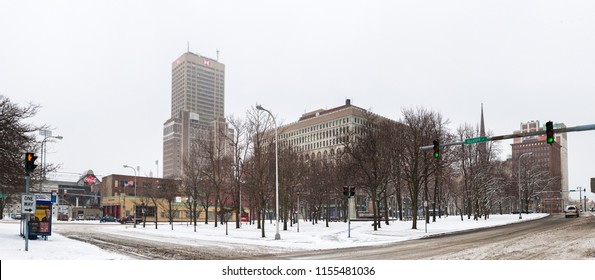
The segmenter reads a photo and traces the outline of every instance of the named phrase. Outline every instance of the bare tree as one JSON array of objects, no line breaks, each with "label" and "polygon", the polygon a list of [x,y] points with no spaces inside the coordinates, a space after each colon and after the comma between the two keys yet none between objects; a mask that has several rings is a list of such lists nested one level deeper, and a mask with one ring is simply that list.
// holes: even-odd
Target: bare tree
[{"label": "bare tree", "polygon": [[419,149],[420,146],[429,144],[434,140],[439,140],[439,133],[437,124],[443,123],[441,115],[438,113],[429,111],[419,107],[417,110],[407,109],[403,109],[403,118],[401,122],[404,126],[402,159],[400,163],[403,176],[403,179],[407,184],[411,201],[413,221],[412,225],[412,229],[417,229],[417,212],[419,205],[420,194],[422,187],[427,186],[429,177],[435,172],[436,168],[435,160],[429,152]]},{"label": "bare tree", "polygon": [[163,208],[167,209],[166,215],[169,221],[172,231],[174,228],[174,218],[179,217],[179,211],[174,209],[174,204],[176,199],[179,195],[181,190],[180,189],[180,181],[167,178],[161,179],[161,186],[159,195],[162,199],[160,204]]},{"label": "bare tree", "polygon": [[329,222],[331,219],[330,211],[332,206],[335,202],[341,192],[337,183],[336,173],[338,170],[334,161],[329,158],[310,158],[300,169],[304,173],[297,178],[302,178],[304,183],[300,187],[300,197],[305,198],[305,203],[300,207],[309,206],[310,218],[313,224],[317,223],[320,218],[324,218],[326,227],[329,227]]},{"label": "bare tree", "polygon": [[322,188],[320,178],[323,176],[319,161],[314,157],[308,159],[307,164],[307,171],[304,182],[304,187],[305,193],[303,196],[306,203],[303,207],[307,205],[309,214],[309,218],[313,225],[317,223],[320,217],[319,211],[321,210],[325,200],[324,196],[320,194],[320,189]]},{"label": "bare tree", "polygon": [[373,209],[374,231],[380,227],[380,207],[387,195],[387,190],[388,186],[391,181],[391,160],[387,135],[382,129],[382,122],[388,121],[370,112],[366,112],[363,125],[354,127],[350,131],[349,126],[346,132],[346,136],[342,138],[345,153],[349,155],[354,172],[357,174],[354,181],[355,185],[363,189],[372,200],[373,204]]},{"label": "bare tree", "polygon": [[[461,209],[466,215],[469,220],[472,214],[474,219],[477,220],[483,217],[487,218],[491,210],[492,205],[498,201],[504,194],[504,190],[501,177],[497,168],[498,166],[495,160],[498,150],[492,141],[487,143],[473,144],[455,148],[458,164],[458,169],[461,173],[460,181],[462,186],[460,196],[462,200],[461,204],[465,206]],[[459,127],[457,131],[457,139],[462,140],[480,136],[478,128],[466,124]]]},{"label": "bare tree", "polygon": [[[524,207],[523,211],[527,213],[529,212],[529,205],[531,199],[541,195],[547,196],[546,193],[557,192],[552,190],[559,188],[560,182],[560,177],[553,175],[546,163],[541,163],[531,162],[527,160],[521,163],[521,172],[520,176],[521,188],[521,198]],[[518,183],[518,173],[515,171],[516,180]]]},{"label": "bare tree", "polygon": [[[199,142],[201,145],[200,154],[204,159],[206,165],[203,171],[203,175],[210,186],[205,194],[212,194],[214,199],[214,218],[215,216],[214,226],[217,227],[219,218],[219,208],[222,198],[222,194],[224,185],[231,176],[231,169],[233,160],[231,151],[230,151],[228,131],[222,122],[217,122],[213,130],[210,134],[209,138]],[[211,202],[210,195],[203,197],[203,204],[208,215],[208,208]]]},{"label": "bare tree", "polygon": [[246,160],[244,166],[246,170],[246,189],[257,215],[258,226],[261,230],[261,237],[266,238],[264,222],[268,203],[274,196],[274,182],[275,178],[274,165],[274,137],[266,136],[264,132],[270,131],[272,124],[267,115],[253,107],[248,113],[248,133],[252,138],[252,143],[248,158]]},{"label": "bare tree", "polygon": [[231,173],[232,190],[231,190],[235,212],[236,218],[236,228],[240,228],[241,218],[243,214],[242,195],[242,183],[244,172],[243,167],[250,145],[250,138],[247,132],[247,123],[241,119],[230,116],[228,120],[232,130],[233,130],[233,134],[225,133],[232,148],[233,153],[232,157],[233,161],[231,163],[233,172]]},{"label": "bare tree", "polygon": [[304,167],[302,161],[299,160],[299,156],[293,147],[286,142],[283,142],[279,147],[279,184],[284,187],[279,189],[280,202],[280,206],[282,213],[280,213],[283,224],[283,230],[288,230],[288,221],[290,217],[290,210],[293,209],[293,205],[297,198],[297,193],[302,185],[302,175]]},{"label": "bare tree", "polygon": [[[197,144],[191,145],[191,147],[188,158],[184,160],[183,185],[183,190],[187,197],[186,203],[187,203],[190,215],[190,218],[194,225],[194,230],[196,233],[197,221],[199,214],[198,206],[200,202],[207,212],[208,210],[208,199],[210,196],[210,190],[203,177],[203,170],[206,165],[202,157],[199,156],[199,148]],[[207,201],[205,208],[204,201]],[[208,214],[206,219],[208,221]]]},{"label": "bare tree", "polygon": [[[143,203],[144,207],[153,207],[155,229],[158,229],[159,206],[163,204],[162,202],[164,199],[168,201],[169,212],[168,214],[171,223],[172,206],[171,203],[172,199],[175,199],[175,195],[174,191],[178,191],[173,187],[175,186],[174,182],[165,182],[168,180],[162,180],[159,182],[151,183],[147,183],[143,186],[144,192],[145,202]],[[144,216],[146,215],[145,210],[142,215]],[[172,224],[172,230],[173,228],[173,222]]]},{"label": "bare tree", "polygon": [[[25,178],[23,151],[36,151],[35,137],[30,134],[39,128],[25,122],[25,120],[34,117],[40,106],[30,104],[23,107],[11,102],[8,98],[0,95],[0,191],[3,195],[0,199],[0,219],[3,219],[5,206],[21,198],[18,196],[24,191],[24,176]],[[32,186],[36,185],[33,180],[39,176],[31,174]],[[40,174],[40,167],[34,171]]]}]

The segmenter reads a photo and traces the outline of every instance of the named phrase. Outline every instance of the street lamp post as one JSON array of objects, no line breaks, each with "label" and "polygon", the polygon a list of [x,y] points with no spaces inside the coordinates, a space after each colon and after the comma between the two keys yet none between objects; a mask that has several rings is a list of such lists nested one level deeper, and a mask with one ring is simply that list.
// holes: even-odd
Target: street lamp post
[{"label": "street lamp post", "polygon": [[300,193],[298,191],[297,196],[297,209],[296,214],[297,228],[297,232],[299,232],[299,222],[300,206],[300,201],[299,197]]},{"label": "street lamp post", "polygon": [[125,165],[122,166],[125,168],[131,168],[134,172],[134,188],[135,206],[133,211],[134,213],[134,220],[133,222],[134,226],[132,227],[136,228],[136,205],[137,187],[137,173],[135,168],[131,166]]},{"label": "street lamp post", "polygon": [[47,158],[46,160],[47,150],[47,139],[48,139],[52,138],[61,140],[64,138],[61,136],[52,136],[52,131],[50,130],[40,130],[39,134],[43,136],[45,136],[44,137],[41,144],[41,156],[42,156],[41,160],[42,176],[40,184],[46,179],[46,169],[45,171],[46,166]]},{"label": "street lamp post", "polygon": [[[40,191],[43,191],[43,183],[45,182],[46,178],[46,174],[47,152],[47,139],[48,139],[52,138],[61,140],[63,137],[59,135],[57,136],[52,136],[52,131],[50,130],[40,130],[39,134],[45,137],[42,141],[41,150],[42,159],[41,157],[41,177],[42,177],[40,181]],[[54,209],[52,209],[53,213]]]},{"label": "street lamp post", "polygon": [[533,153],[531,152],[527,152],[529,153],[524,153],[520,155],[518,159],[518,163],[519,167],[518,167],[519,185],[519,219],[522,219],[522,204],[521,185],[521,179],[520,175],[521,165],[521,158],[526,155],[530,155]]},{"label": "street lamp post", "polygon": [[257,104],[256,108],[257,110],[261,110],[266,112],[270,115],[273,120],[275,128],[275,157],[276,179],[276,229],[275,240],[280,240],[279,225],[279,187],[278,164],[278,131],[276,121],[272,113],[268,110]]}]

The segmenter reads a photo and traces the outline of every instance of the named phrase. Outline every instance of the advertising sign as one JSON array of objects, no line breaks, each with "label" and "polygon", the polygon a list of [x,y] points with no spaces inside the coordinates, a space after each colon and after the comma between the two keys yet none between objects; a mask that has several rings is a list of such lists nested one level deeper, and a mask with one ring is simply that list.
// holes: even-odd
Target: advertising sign
[{"label": "advertising sign", "polygon": [[31,213],[29,221],[29,235],[51,236],[52,216],[52,204],[51,200],[43,200],[36,200],[36,207],[33,213]]}]

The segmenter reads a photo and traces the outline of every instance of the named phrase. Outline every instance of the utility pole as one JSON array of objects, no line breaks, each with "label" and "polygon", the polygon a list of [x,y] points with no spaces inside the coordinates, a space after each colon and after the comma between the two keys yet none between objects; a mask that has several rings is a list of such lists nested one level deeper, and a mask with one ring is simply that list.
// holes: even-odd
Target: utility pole
[{"label": "utility pole", "polygon": [[586,212],[586,195],[584,201],[583,199],[582,192],[585,191],[586,193],[586,188],[577,187],[577,190],[579,190],[579,209]]}]

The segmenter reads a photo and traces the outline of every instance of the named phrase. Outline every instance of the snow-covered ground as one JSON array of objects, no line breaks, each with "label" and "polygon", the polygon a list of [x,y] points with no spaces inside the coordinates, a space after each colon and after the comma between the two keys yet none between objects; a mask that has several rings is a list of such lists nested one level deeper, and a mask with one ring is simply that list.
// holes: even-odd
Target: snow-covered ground
[{"label": "snow-covered ground", "polygon": [[[131,225],[121,225],[117,223],[111,223],[89,228],[98,234],[105,232],[131,237],[140,236],[144,239],[167,242],[181,245],[212,244],[224,244],[229,247],[260,246],[276,250],[284,250],[291,251],[300,250],[340,248],[375,245],[419,238],[426,236],[485,227],[496,226],[545,217],[545,214],[523,215],[523,220],[518,220],[518,215],[493,215],[487,220],[461,220],[459,216],[443,217],[425,227],[423,221],[418,221],[418,230],[411,229],[411,221],[392,223],[388,226],[383,224],[381,229],[374,231],[371,222],[351,222],[351,237],[348,237],[348,224],[341,222],[331,222],[327,228],[322,220],[313,226],[311,222],[301,222],[299,226],[288,227],[287,231],[280,230],[281,240],[274,240],[275,232],[275,225],[268,222],[265,225],[266,237],[262,239],[260,229],[244,222],[241,229],[236,229],[234,224],[229,224],[227,236],[224,224],[215,228],[212,223],[206,225],[200,222],[195,233],[193,226],[185,223],[175,223],[173,231],[169,224],[160,224],[156,230],[154,223],[147,223],[145,229],[140,224],[135,228]],[[74,222],[53,222],[54,232],[47,240],[29,240],[29,251],[24,251],[25,243],[19,233],[19,222],[2,220],[0,224],[0,259],[5,260],[70,260],[93,259],[101,260],[120,259],[131,259],[129,257],[107,252],[86,243],[65,238],[57,232],[63,223],[74,224],[100,224],[96,221]]]},{"label": "snow-covered ground", "polygon": [[[251,225],[245,224],[240,230],[230,223],[227,236],[225,226],[214,227],[212,223],[208,225],[199,224],[196,233],[191,225],[176,223],[173,231],[169,224],[160,224],[158,229],[154,229],[154,224],[147,223],[147,227],[115,224],[100,224],[95,221],[81,222],[81,227],[89,223],[98,225],[89,227],[98,234],[105,232],[130,237],[141,237],[145,239],[183,245],[202,246],[212,244],[222,244],[227,247],[240,249],[247,247],[276,251],[288,251],[339,248],[384,244],[439,234],[514,223],[543,218],[545,214],[524,215],[522,220],[518,220],[518,215],[493,215],[487,220],[461,220],[459,216],[443,217],[425,227],[423,221],[419,222],[417,230],[411,230],[411,222],[397,222],[382,226],[378,231],[374,231],[371,222],[352,222],[351,227],[351,238],[348,237],[348,228],[346,223],[334,222],[327,228],[323,222],[314,225],[310,222],[301,222],[299,228],[295,225],[286,231],[280,230],[281,240],[275,240],[275,225],[266,222],[266,238],[261,238],[260,230]],[[175,269],[179,262],[159,261],[96,262],[103,260],[130,260],[129,256],[108,252],[89,244],[66,238],[56,232],[62,227],[72,227],[74,222],[54,222],[54,233],[46,240],[30,240],[26,252],[24,239],[19,235],[19,222],[5,219],[0,222],[0,258],[2,262],[2,279],[16,279],[11,277],[5,278],[4,274],[26,271],[30,264],[37,267],[46,263],[42,260],[63,260],[59,262],[50,262],[52,267],[85,267],[90,266],[101,271],[100,267],[106,266],[110,267],[109,271],[118,271],[122,269],[123,273],[128,273],[131,262],[136,266],[151,269],[157,263]],[[270,263],[266,261],[200,261],[200,266],[204,268],[223,267],[248,263],[260,265],[287,264],[285,260]],[[317,265],[339,265],[333,261],[318,263],[300,261],[296,264]],[[393,261],[374,261],[374,265],[391,269]],[[349,261],[349,265],[367,265],[370,261]],[[220,270],[216,269],[211,276],[221,278]],[[447,267],[456,266],[458,262],[446,261]],[[61,273],[55,279],[68,279]],[[510,263],[502,260],[499,265]],[[34,260],[24,262],[11,260]],[[95,279],[92,273],[87,276]],[[481,268],[484,264],[474,265]],[[228,276],[223,279],[235,279]],[[247,277],[242,279],[260,279]],[[413,261],[413,268],[417,264]]]}]

